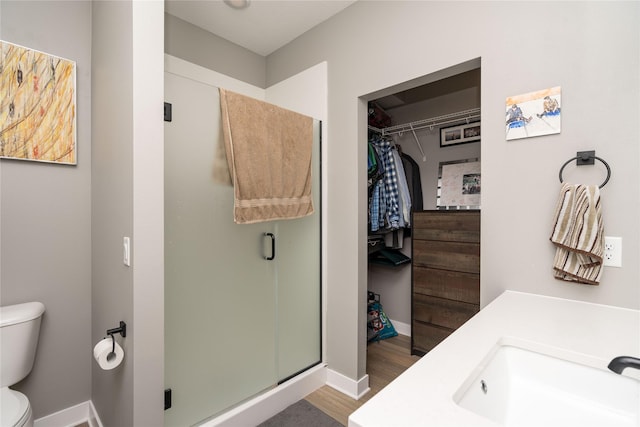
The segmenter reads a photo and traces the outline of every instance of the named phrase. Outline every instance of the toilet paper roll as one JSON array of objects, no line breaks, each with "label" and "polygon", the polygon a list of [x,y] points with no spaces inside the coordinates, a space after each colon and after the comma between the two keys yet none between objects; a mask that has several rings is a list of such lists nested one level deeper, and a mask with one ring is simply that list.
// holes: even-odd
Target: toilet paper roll
[{"label": "toilet paper roll", "polygon": [[115,368],[120,365],[124,358],[124,351],[120,345],[116,342],[115,345],[115,350],[112,354],[113,344],[112,337],[108,337],[97,343],[93,351],[94,357],[102,370],[110,370]]}]

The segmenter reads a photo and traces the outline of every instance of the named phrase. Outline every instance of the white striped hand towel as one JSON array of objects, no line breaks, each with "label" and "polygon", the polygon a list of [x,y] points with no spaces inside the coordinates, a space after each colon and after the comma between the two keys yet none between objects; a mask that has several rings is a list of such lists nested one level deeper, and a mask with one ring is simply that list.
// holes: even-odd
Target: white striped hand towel
[{"label": "white striped hand towel", "polygon": [[554,275],[556,279],[598,286],[602,271],[602,258],[604,249],[603,226],[600,204],[600,195],[598,186],[588,185],[580,185],[563,183],[555,212],[553,232],[550,239],[557,248],[554,260]]}]

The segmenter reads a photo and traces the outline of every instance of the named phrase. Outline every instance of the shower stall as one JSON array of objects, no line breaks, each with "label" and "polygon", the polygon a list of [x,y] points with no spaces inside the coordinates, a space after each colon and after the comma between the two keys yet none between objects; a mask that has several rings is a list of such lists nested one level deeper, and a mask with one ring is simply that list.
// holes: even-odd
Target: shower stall
[{"label": "shower stall", "polygon": [[[165,426],[194,425],[219,415],[257,396],[321,362],[321,238],[320,143],[321,123],[315,119],[312,161],[312,188],[315,213],[300,219],[239,225],[233,222],[234,191],[232,186],[216,178],[220,164],[215,162],[222,139],[218,87],[207,80],[165,71],[165,100],[172,105],[171,121],[165,123],[165,386],[171,389],[171,407],[165,411]],[[259,98],[262,89],[244,94]]]}]

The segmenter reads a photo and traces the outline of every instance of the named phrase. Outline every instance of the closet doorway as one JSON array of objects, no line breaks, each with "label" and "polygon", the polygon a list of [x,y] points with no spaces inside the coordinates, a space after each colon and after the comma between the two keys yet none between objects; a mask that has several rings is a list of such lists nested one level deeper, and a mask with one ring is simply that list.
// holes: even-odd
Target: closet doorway
[{"label": "closet doorway", "polygon": [[[401,155],[403,165],[413,162],[413,167],[405,172],[411,203],[410,211],[462,210],[479,208],[480,191],[479,170],[473,175],[478,184],[474,190],[478,202],[476,206],[459,205],[445,207],[441,202],[442,167],[452,164],[475,162],[479,169],[481,140],[479,135],[474,139],[472,130],[467,132],[468,138],[464,137],[465,127],[473,127],[475,131],[480,131],[480,57],[437,72],[372,93],[362,98],[368,105],[368,141],[384,139]],[[414,232],[411,212],[407,216],[406,205],[399,204],[399,214],[409,219],[409,225],[396,231],[389,227],[388,216],[380,215],[378,206],[377,218],[371,219],[373,192],[369,191],[367,235],[368,259],[367,280],[369,295],[374,294],[381,302],[384,312],[398,334],[411,337],[414,309],[412,303],[414,299],[412,267],[412,236]],[[434,320],[438,335],[444,337],[449,327],[438,325],[438,320]],[[445,307],[450,303],[445,299],[438,299]],[[460,132],[461,138],[453,136],[452,132]],[[368,338],[374,335],[368,326]],[[368,344],[374,346],[376,337]],[[372,225],[372,221],[378,221],[377,227]],[[412,353],[407,345],[406,354]],[[433,318],[443,315],[437,312]],[[372,182],[370,173],[367,181]]]}]

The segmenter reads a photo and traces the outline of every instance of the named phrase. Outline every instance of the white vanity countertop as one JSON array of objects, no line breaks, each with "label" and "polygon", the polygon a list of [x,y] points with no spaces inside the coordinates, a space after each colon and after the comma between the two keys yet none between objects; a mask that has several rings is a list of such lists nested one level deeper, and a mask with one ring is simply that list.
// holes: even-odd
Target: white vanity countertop
[{"label": "white vanity countertop", "polygon": [[[640,357],[640,311],[596,304],[510,291],[506,291],[435,348],[428,353],[349,417],[349,427],[398,426],[408,427],[425,426],[497,426],[493,422],[458,406],[453,399],[455,393],[498,343],[510,344],[542,352],[560,358],[606,370],[608,364],[614,357],[623,355]],[[623,374],[638,378],[636,370],[626,369]]]}]

